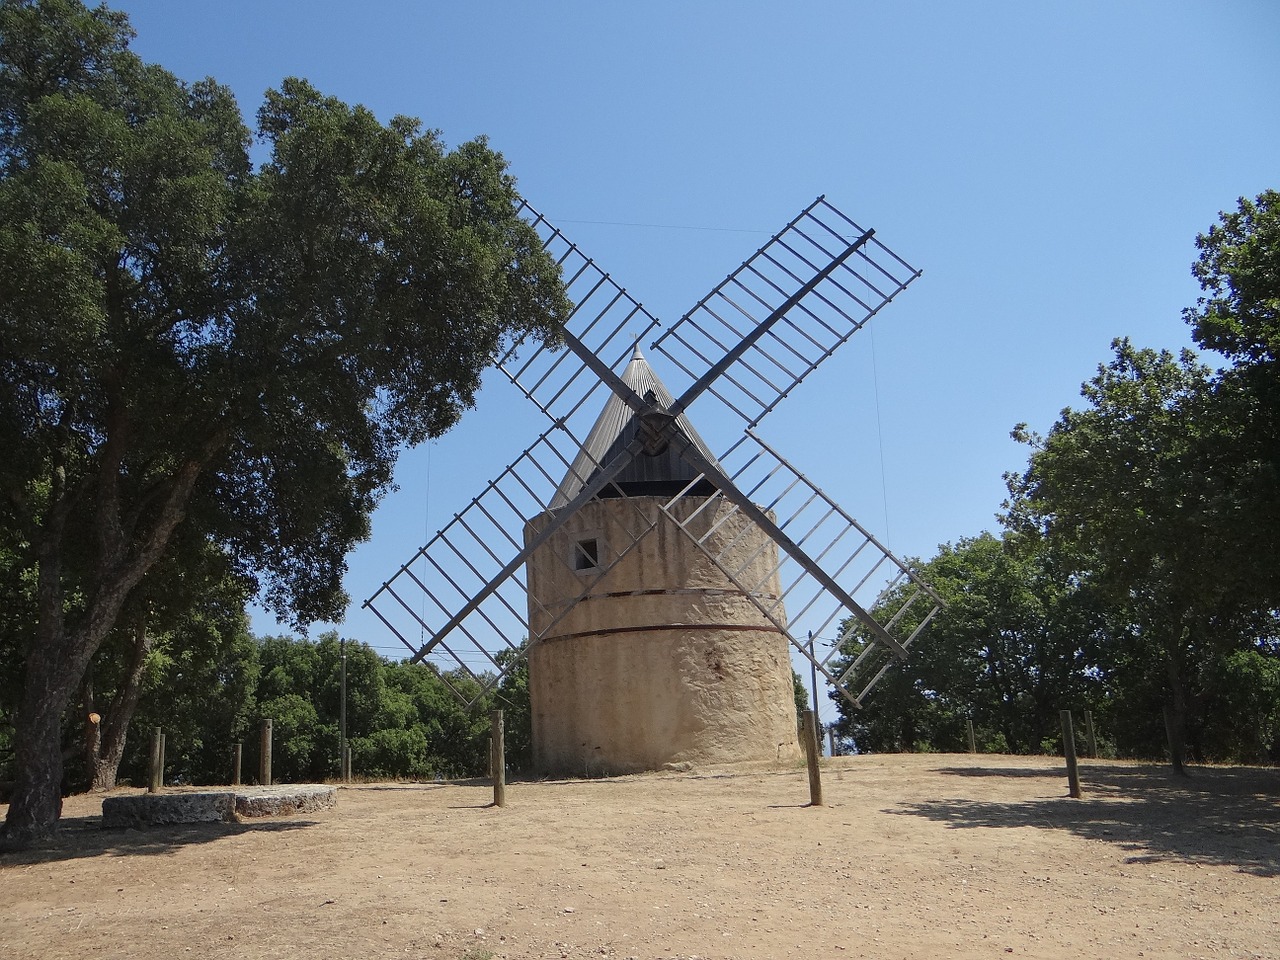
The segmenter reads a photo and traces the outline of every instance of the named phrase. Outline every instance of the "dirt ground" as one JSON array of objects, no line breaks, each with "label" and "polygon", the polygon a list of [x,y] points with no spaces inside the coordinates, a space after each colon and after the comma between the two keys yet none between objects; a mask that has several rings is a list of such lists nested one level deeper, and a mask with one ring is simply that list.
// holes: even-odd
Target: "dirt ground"
[{"label": "dirt ground", "polygon": [[563,957],[706,958],[860,957],[875,958],[1280,958],[1280,770],[1201,768],[1182,781],[1158,766],[1092,761],[1082,765],[1083,800],[1068,799],[1062,762],[1051,758],[911,754],[825,760],[823,808],[810,808],[804,768],[769,770],[720,769],[600,780],[511,783],[501,810],[486,784],[368,784],[341,788],[337,808],[318,814],[231,824],[106,831],[99,824],[101,797],[68,798],[61,835],[46,849],[0,858],[0,957],[27,958],[341,958],[416,957],[444,960]]}]

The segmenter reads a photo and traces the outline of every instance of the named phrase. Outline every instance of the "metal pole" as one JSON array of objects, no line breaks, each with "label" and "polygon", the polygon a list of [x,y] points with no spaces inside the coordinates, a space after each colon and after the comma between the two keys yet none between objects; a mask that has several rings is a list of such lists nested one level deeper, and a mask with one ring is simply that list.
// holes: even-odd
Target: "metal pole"
[{"label": "metal pole", "polygon": [[350,774],[347,759],[346,692],[346,667],[345,638],[340,638],[340,774],[343,782],[348,782]]}]

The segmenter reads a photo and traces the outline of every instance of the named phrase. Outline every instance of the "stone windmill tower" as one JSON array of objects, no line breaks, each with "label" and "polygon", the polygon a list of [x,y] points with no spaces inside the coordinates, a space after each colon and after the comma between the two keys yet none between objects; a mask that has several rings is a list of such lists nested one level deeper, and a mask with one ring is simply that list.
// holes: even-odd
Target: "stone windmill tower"
[{"label": "stone windmill tower", "polygon": [[[534,763],[539,771],[562,773],[616,773],[654,769],[669,763],[791,759],[799,757],[788,635],[760,610],[781,596],[777,547],[761,529],[731,508],[668,443],[655,453],[636,455],[601,494],[574,512],[527,560],[530,628],[541,640],[528,653]],[[643,421],[615,394],[611,394],[548,509],[528,522],[524,537],[532,542],[608,462],[642,433]],[[668,409],[674,400],[637,348],[621,379],[635,394]],[[747,563],[753,596],[729,579],[697,542],[706,537],[714,553],[732,547]],[[613,544],[628,544],[637,514],[653,531],[615,563]],[[713,455],[682,413],[674,427],[709,460]],[[668,519],[663,506],[678,497],[677,516],[695,536]]]},{"label": "stone windmill tower", "polygon": [[[761,437],[757,428],[779,402],[920,274],[874,236],[820,197],[667,330],[539,214],[526,207],[526,214],[559,264],[575,309],[563,331],[564,349],[511,347],[497,366],[546,419],[545,432],[364,603],[420,661],[433,661],[464,703],[478,703],[528,656],[535,760],[542,770],[591,774],[658,767],[670,762],[790,758],[797,753],[790,655],[804,660],[836,691],[858,707],[882,675],[903,657],[941,605],[933,591]],[[744,426],[736,440],[717,457],[690,424],[686,411],[701,397]],[[677,397],[663,386],[635,345],[652,334],[652,349],[689,382]],[[803,638],[832,637],[821,650]]]}]

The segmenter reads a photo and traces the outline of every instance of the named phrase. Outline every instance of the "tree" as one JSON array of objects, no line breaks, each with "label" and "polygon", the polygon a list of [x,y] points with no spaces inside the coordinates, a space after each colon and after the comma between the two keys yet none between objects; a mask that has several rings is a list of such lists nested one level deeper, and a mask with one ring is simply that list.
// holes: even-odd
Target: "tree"
[{"label": "tree", "polygon": [[[489,714],[492,704],[492,697],[479,698],[471,708],[464,708],[451,686],[471,700],[479,696],[479,686],[471,676],[460,669],[442,673],[432,664],[402,662],[384,665],[387,686],[404,695],[407,709],[400,715],[403,726],[421,731],[426,753],[418,757],[418,769],[401,771],[396,775],[416,775],[437,774],[451,778],[477,776],[486,772],[488,763]],[[376,744],[355,743],[353,747],[353,764],[358,760],[363,763]]]},{"label": "tree", "polygon": [[[1010,533],[998,538],[988,533],[942,547],[919,571],[946,603],[907,660],[881,679],[862,712],[837,699],[841,714],[836,733],[862,752],[928,749],[959,750],[967,748],[966,720],[973,720],[979,738],[990,749],[1019,753],[1039,752],[1043,741],[1057,736],[1060,708],[1093,703],[1098,685],[1091,672],[1096,624],[1086,594],[1059,569],[1058,561],[1041,539]],[[889,616],[902,604],[902,591],[895,591],[882,601]],[[845,662],[855,657],[868,638],[856,632]]]},{"label": "tree", "polygon": [[[160,725],[166,732],[166,767],[173,779],[195,784],[225,784],[229,780],[234,742],[255,742],[257,729],[256,689],[259,669],[257,643],[248,631],[248,618],[242,609],[220,609],[207,604],[195,608],[172,629],[156,637],[155,670],[143,693],[135,722],[145,730]],[[144,782],[148,767],[147,738],[137,736],[124,764],[135,784]]]},{"label": "tree", "polygon": [[1208,672],[1220,656],[1249,645],[1266,632],[1270,614],[1257,589],[1258,577],[1238,548],[1246,520],[1241,515],[1239,464],[1233,454],[1242,425],[1228,414],[1235,397],[1218,389],[1208,369],[1187,350],[1177,357],[1167,351],[1137,350],[1125,339],[1113,343],[1115,355],[1081,391],[1090,406],[1082,410],[1065,409],[1045,439],[1018,428],[1014,436],[1034,446],[1026,474],[1012,478],[1009,523],[1047,538],[1069,562],[1069,572],[1097,589],[1110,609],[1112,650],[1106,655],[1113,679],[1123,677],[1126,692],[1147,688],[1164,703],[1174,766],[1180,770],[1188,727],[1204,720]]},{"label": "tree", "polygon": [[1196,240],[1201,255],[1191,269],[1208,295],[1183,314],[1200,346],[1223,354],[1232,365],[1219,373],[1215,388],[1223,404],[1223,415],[1239,425],[1230,447],[1219,451],[1219,456],[1228,460],[1234,475],[1238,522],[1230,532],[1237,549],[1254,564],[1260,606],[1280,609],[1280,564],[1275,563],[1275,544],[1280,541],[1280,192],[1268,189],[1252,201],[1240,198],[1237,211],[1220,214],[1220,222]]},{"label": "tree", "polygon": [[0,437],[7,452],[0,469],[4,521],[27,552],[18,568],[37,571],[35,624],[26,641],[23,688],[15,722],[16,781],[4,842],[17,847],[49,835],[57,822],[62,763],[58,747],[61,720],[93,656],[114,628],[143,577],[167,555],[176,532],[187,525],[219,546],[272,609],[300,624],[340,614],[344,555],[368,533],[368,515],[389,483],[398,449],[448,430],[474,399],[482,371],[516,338],[554,338],[568,309],[556,266],[517,211],[517,195],[502,158],[481,139],[447,151],[437,135],[404,116],[383,125],[365,108],[348,106],[293,78],[267,94],[256,127],[271,156],[259,170],[248,161],[249,135],[230,91],[209,79],[188,85],[128,51],[132,33],[125,15],[70,0],[0,0],[0,262]]},{"label": "tree", "polygon": [[1252,201],[1240,197],[1237,212],[1220,214],[1220,222],[1195,241],[1202,254],[1191,270],[1209,296],[1184,312],[1184,317],[1192,326],[1195,339],[1202,347],[1222,353],[1236,365],[1252,367],[1267,373],[1272,386],[1275,382],[1275,368],[1280,362],[1280,192],[1268,189]]},{"label": "tree", "polygon": [[[82,716],[99,719],[85,724],[85,781],[95,790],[113,789],[125,751],[128,731],[143,694],[144,680],[150,679],[149,697],[181,701],[188,693],[198,698],[205,716],[222,715],[232,691],[223,688],[216,703],[199,696],[199,684],[209,683],[211,670],[227,669],[227,658],[248,638],[247,591],[243,579],[232,574],[225,553],[187,528],[179,528],[165,558],[151,569],[131,595],[115,628],[92,660],[81,685]],[[166,681],[174,685],[166,692],[160,684]],[[166,712],[150,710],[146,713],[164,717]],[[174,744],[194,742],[170,739]]]}]

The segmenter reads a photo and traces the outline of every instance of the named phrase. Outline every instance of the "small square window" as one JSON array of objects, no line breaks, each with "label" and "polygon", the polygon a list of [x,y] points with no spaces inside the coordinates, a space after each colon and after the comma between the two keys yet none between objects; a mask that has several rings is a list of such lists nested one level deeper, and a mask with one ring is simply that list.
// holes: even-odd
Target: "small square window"
[{"label": "small square window", "polygon": [[573,567],[575,571],[589,571],[599,567],[599,541],[595,537],[576,541],[573,556]]}]

